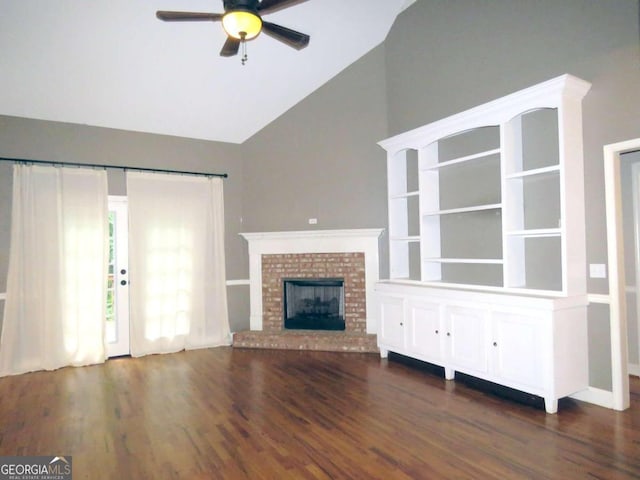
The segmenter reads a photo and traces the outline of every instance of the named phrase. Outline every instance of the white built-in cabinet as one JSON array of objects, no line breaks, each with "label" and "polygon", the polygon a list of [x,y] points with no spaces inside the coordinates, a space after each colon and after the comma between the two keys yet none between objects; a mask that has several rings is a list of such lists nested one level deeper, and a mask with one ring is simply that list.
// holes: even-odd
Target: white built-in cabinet
[{"label": "white built-in cabinet", "polygon": [[[378,285],[380,317],[378,341],[383,354],[391,350],[444,366],[447,378],[453,378],[455,369],[545,397],[548,411],[555,411],[557,399],[587,387],[586,330],[586,270],[581,103],[591,84],[570,75],[565,75],[380,142],[387,153],[390,279]],[[574,358],[557,354],[558,341],[583,341]],[[556,362],[582,363],[569,370],[577,382],[556,376],[567,369]],[[566,330],[571,332],[565,338],[557,335]]]},{"label": "white built-in cabinet", "polygon": [[587,388],[588,384],[586,311],[586,296],[550,298],[470,290],[462,292],[452,289],[400,284],[392,282],[380,282],[377,287],[379,314],[378,344],[383,358],[391,351],[444,367],[446,379],[453,379],[457,371],[544,398],[547,412],[556,413],[559,399]]}]

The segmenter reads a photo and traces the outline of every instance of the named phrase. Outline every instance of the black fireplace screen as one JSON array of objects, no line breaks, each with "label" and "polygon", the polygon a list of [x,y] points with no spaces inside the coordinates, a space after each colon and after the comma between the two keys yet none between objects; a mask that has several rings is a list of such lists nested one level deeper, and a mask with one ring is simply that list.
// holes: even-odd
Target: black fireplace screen
[{"label": "black fireplace screen", "polygon": [[344,279],[330,278],[332,279],[287,279],[283,280],[284,302],[284,329],[335,330],[345,330],[344,309]]}]

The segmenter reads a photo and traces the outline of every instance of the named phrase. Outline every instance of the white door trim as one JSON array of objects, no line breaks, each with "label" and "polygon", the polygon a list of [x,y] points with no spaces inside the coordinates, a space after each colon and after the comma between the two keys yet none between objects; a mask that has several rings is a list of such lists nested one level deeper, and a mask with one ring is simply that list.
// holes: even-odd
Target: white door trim
[{"label": "white door trim", "polygon": [[[631,165],[632,171],[632,181],[633,213],[634,254],[635,268],[635,284],[632,288],[632,292],[630,292],[627,286],[627,293],[633,293],[635,296],[635,300],[636,307],[635,311],[636,325],[640,326],[637,319],[640,319],[640,292],[640,162],[636,162]],[[639,371],[640,358],[638,364],[628,365],[630,374],[640,375]],[[637,328],[637,336],[636,340],[638,348],[640,348],[640,328]]]},{"label": "white door trim", "polygon": [[631,151],[640,150],[640,138],[603,146],[604,162],[605,196],[608,262],[609,266],[610,327],[611,337],[612,377],[613,409],[622,410],[629,408],[630,404],[628,369],[628,346],[626,312],[622,211],[622,201],[620,175],[620,155]]}]

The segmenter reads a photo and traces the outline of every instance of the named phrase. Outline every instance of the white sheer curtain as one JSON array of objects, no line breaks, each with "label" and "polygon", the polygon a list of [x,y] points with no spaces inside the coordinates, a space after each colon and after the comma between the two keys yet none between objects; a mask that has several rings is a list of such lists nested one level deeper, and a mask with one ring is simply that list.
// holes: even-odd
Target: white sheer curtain
[{"label": "white sheer curtain", "polygon": [[45,369],[50,370],[69,365],[79,366],[103,362],[105,358],[104,328],[108,248],[107,176],[105,170],[18,165],[14,165],[10,259],[3,325],[0,343],[0,376]]},{"label": "white sheer curtain", "polygon": [[172,175],[141,172],[127,172],[127,191],[129,210],[129,245],[131,353],[135,356],[230,344],[230,337],[226,295],[224,245],[224,213],[222,180],[218,178]]}]

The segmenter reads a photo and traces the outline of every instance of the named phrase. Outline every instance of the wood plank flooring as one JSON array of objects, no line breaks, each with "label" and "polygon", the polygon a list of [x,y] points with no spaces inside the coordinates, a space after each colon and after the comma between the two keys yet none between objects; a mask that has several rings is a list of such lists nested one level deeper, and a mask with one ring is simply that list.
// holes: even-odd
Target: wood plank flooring
[{"label": "wood plank flooring", "polygon": [[232,349],[227,347],[172,354],[110,360],[103,365],[0,378],[0,455],[73,455],[74,479],[510,479],[640,479],[640,380],[632,379],[633,398],[631,410],[617,412],[570,399],[561,400],[558,415],[546,415],[539,399],[506,398],[462,380],[445,381],[438,370],[396,357],[386,361],[373,354]]}]

